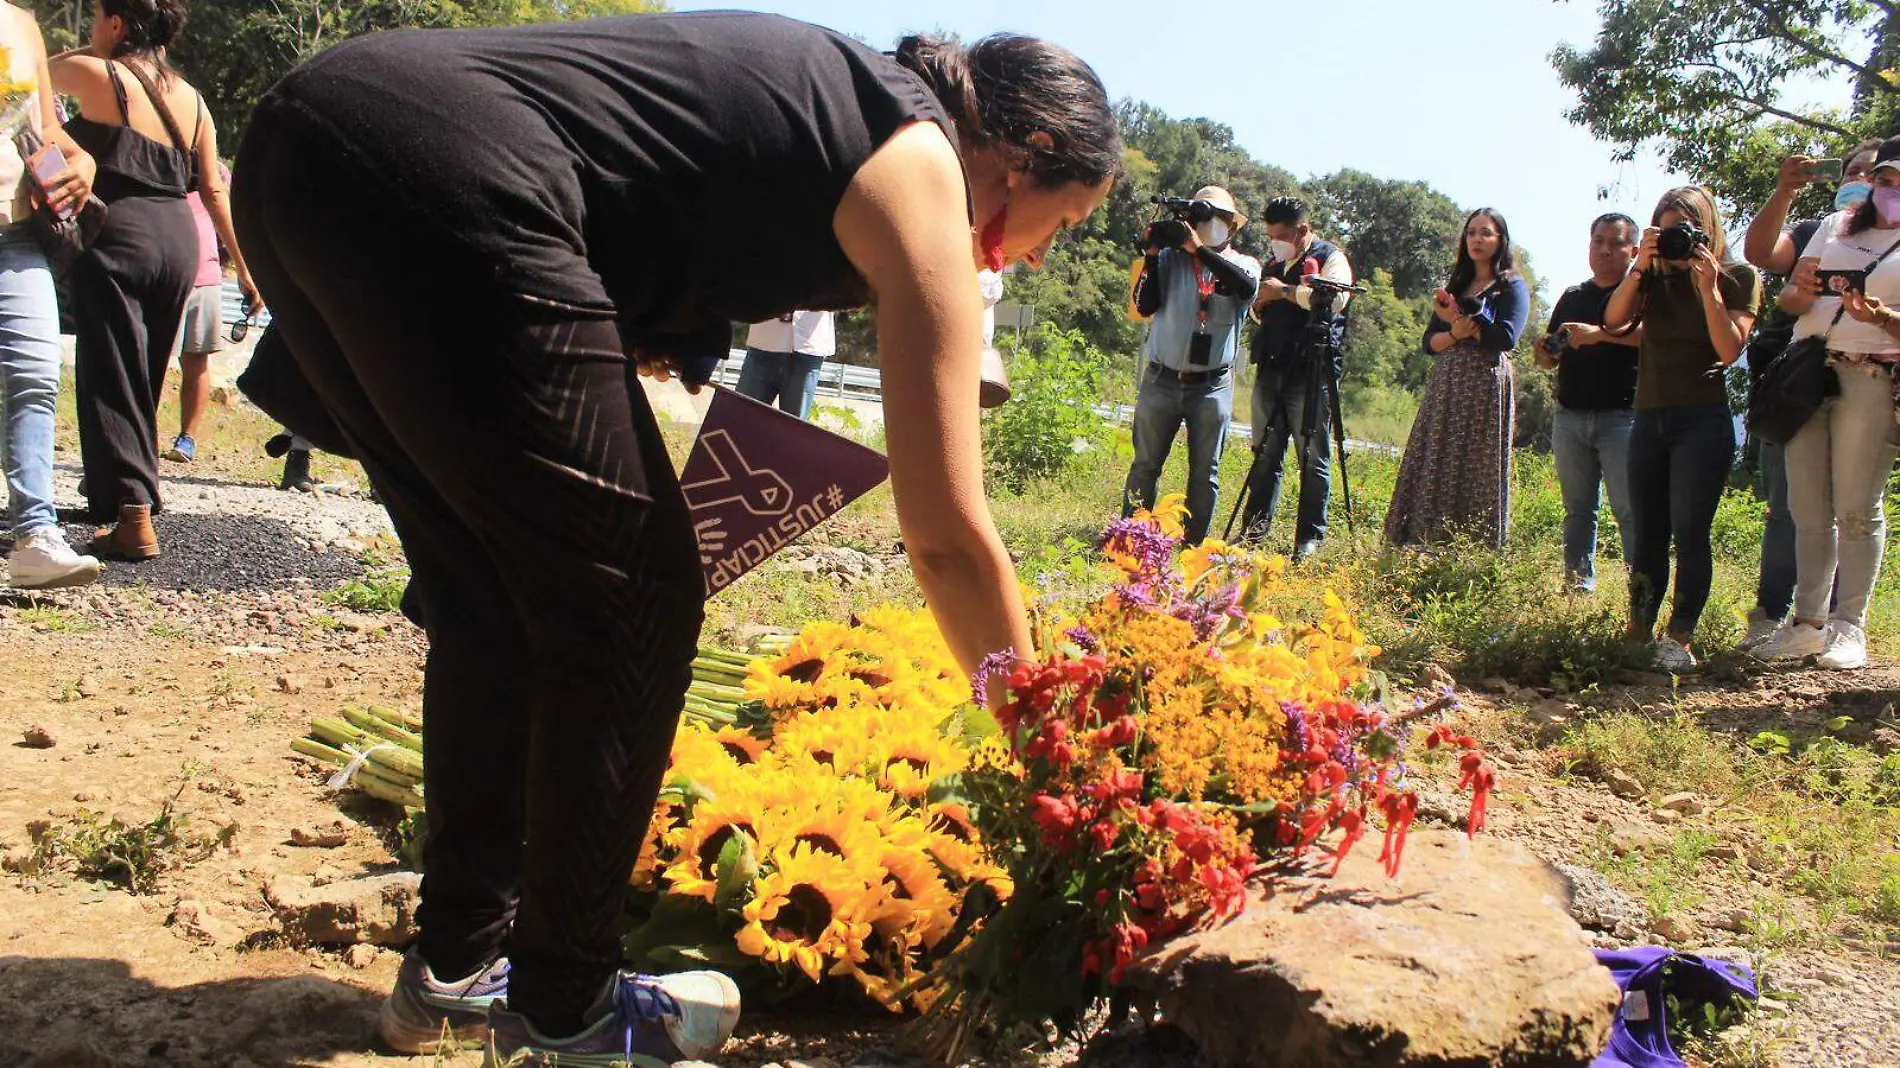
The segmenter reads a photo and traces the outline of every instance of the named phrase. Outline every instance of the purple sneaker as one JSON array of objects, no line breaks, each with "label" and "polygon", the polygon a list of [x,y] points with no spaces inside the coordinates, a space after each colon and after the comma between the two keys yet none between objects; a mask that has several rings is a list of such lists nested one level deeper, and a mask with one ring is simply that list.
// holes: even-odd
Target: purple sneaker
[{"label": "purple sneaker", "polygon": [[382,1004],[379,1016],[379,1031],[386,1044],[395,1051],[412,1054],[481,1046],[488,1038],[489,1005],[506,996],[509,967],[507,959],[500,958],[469,977],[453,983],[440,983],[415,949],[406,952],[395,986]]},{"label": "purple sneaker", "polygon": [[619,972],[588,1015],[592,1021],[578,1036],[554,1040],[540,1034],[523,1016],[509,1011],[505,1001],[496,1003],[490,1014],[492,1034],[483,1068],[667,1068],[678,1061],[699,1059],[717,1052],[729,1038],[739,1019],[740,991],[728,976],[714,971],[693,971],[660,976]]}]

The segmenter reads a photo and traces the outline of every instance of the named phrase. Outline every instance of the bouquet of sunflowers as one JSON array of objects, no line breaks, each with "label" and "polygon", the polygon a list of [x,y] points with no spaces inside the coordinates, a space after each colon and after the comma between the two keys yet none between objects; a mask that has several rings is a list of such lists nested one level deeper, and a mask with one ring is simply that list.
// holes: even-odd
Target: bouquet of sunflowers
[{"label": "bouquet of sunflowers", "polygon": [[[768,988],[849,980],[891,1010],[921,1009],[920,1040],[939,1055],[955,1056],[978,1028],[1051,1022],[1072,1030],[1146,946],[1238,915],[1260,850],[1302,851],[1335,829],[1339,858],[1382,819],[1386,868],[1396,875],[1417,799],[1403,788],[1404,723],[1432,707],[1390,715],[1373,700],[1372,649],[1343,604],[1329,593],[1318,621],[1284,622],[1271,607],[1283,593],[1284,562],[1212,542],[1181,551],[1178,501],[1111,525],[1100,546],[1114,586],[1077,610],[1048,599],[1034,608],[1035,651],[1000,653],[984,666],[1005,669],[1008,694],[991,717],[924,613],[883,608],[847,625],[817,623],[750,675],[746,691],[757,703],[731,727],[683,726],[668,783],[633,881],[653,894],[650,920],[628,939],[635,960],[725,967]],[[1474,740],[1439,726],[1424,742],[1461,748],[1476,830],[1493,776]]]}]

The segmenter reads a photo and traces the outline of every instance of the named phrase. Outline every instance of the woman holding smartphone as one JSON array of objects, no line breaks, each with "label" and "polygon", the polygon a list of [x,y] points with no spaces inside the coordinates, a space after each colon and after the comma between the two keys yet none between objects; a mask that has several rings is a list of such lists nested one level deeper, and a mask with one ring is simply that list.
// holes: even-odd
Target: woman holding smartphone
[{"label": "woman holding smartphone", "polygon": [[165,51],[185,24],[185,9],[180,0],[97,0],[87,49],[62,55],[51,64],[54,88],[79,100],[79,115],[68,121],[66,131],[98,160],[97,196],[109,206],[105,225],[72,269],[79,427],[89,518],[116,526],[100,528],[90,551],[108,559],[143,560],[159,554],[151,517],[161,505],[158,477],[157,414],[159,391],[199,263],[198,238],[186,194],[199,187],[206,110],[198,93],[167,65]]},{"label": "woman holding smartphone", "polygon": [[[414,580],[404,601],[431,641],[424,687],[428,821],[419,938],[381,1015],[385,1040],[410,1052],[452,1036],[488,1044],[492,1063],[671,1063],[716,1051],[737,1021],[739,993],[728,977],[706,971],[656,977],[622,972],[618,929],[631,870],[664,772],[702,620],[705,585],[689,510],[636,371],[703,382],[729,343],[731,322],[876,302],[891,477],[909,560],[950,645],[967,671],[1032,642],[1016,576],[984,502],[978,408],[983,317],[977,269],[1040,264],[1058,230],[1083,222],[1110,192],[1123,152],[1114,111],[1095,73],[1066,50],[1033,38],[1000,35],[970,45],[912,36],[887,55],[829,30],[775,16],[717,11],[478,31],[404,31],[351,40],[295,69],[257,105],[236,165],[239,235],[274,319],[241,385],[296,433],[361,460],[402,538]],[[739,207],[754,220],[741,255],[718,225]]]},{"label": "woman holding smartphone", "polygon": [[[19,108],[0,117],[0,398],[4,403],[4,456],[13,544],[7,561],[10,585],[33,589],[81,585],[92,582],[101,570],[97,558],[73,552],[59,528],[53,497],[53,454],[60,367],[58,311],[53,278],[30,221],[36,194],[57,209],[73,208],[88,195],[95,169],[92,158],[59,127],[43,38],[32,13],[9,4],[0,7],[0,46],[5,46],[9,81],[34,86]],[[48,145],[34,160],[22,160],[13,137],[24,128],[37,131]]]},{"label": "woman holding smartphone", "polygon": [[1885,532],[1884,493],[1900,450],[1900,424],[1896,424],[1896,371],[1900,363],[1900,237],[1900,137],[1884,142],[1875,159],[1870,200],[1826,218],[1812,239],[1780,301],[1784,309],[1800,316],[1794,338],[1823,336],[1841,388],[1785,446],[1789,503],[1796,530],[1796,589],[1793,615],[1754,654],[1768,660],[1793,660],[1815,655],[1823,668],[1852,669],[1866,665],[1865,615],[1883,557]]},{"label": "woman holding smartphone", "polygon": [[[1665,193],[1656,206],[1631,271],[1610,298],[1604,325],[1614,332],[1641,320],[1645,332],[1638,350],[1638,379],[1629,455],[1629,489],[1633,531],[1626,541],[1630,568],[1631,638],[1649,644],[1656,667],[1680,673],[1696,666],[1691,641],[1713,584],[1712,522],[1735,455],[1736,439],[1722,369],[1737,360],[1753,325],[1759,300],[1760,282],[1752,267],[1731,261],[1722,220],[1710,194],[1700,187],[1682,187]],[[1676,562],[1673,609],[1661,638],[1654,633],[1668,584],[1672,543]]]},{"label": "woman holding smartphone", "polygon": [[1385,537],[1397,546],[1432,544],[1460,533],[1500,548],[1509,534],[1511,449],[1514,432],[1514,373],[1509,357],[1527,321],[1530,304],[1528,286],[1514,268],[1514,256],[1505,218],[1496,209],[1482,208],[1467,217],[1451,279],[1434,297],[1434,315],[1424,334],[1425,349],[1436,358],[1421,407],[1402,458],[1398,480],[1385,523]]}]

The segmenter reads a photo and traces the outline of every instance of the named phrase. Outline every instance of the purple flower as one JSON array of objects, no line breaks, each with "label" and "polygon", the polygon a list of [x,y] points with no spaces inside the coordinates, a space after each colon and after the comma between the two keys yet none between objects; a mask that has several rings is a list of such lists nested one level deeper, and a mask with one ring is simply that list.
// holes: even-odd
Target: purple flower
[{"label": "purple flower", "polygon": [[1078,624],[1064,632],[1064,635],[1084,652],[1091,655],[1100,653],[1102,649],[1100,642],[1084,625]]},{"label": "purple flower", "polygon": [[986,655],[970,679],[975,702],[979,705],[987,705],[988,699],[987,684],[989,675],[995,672],[1001,672],[1006,677],[1020,658],[1012,647]]}]

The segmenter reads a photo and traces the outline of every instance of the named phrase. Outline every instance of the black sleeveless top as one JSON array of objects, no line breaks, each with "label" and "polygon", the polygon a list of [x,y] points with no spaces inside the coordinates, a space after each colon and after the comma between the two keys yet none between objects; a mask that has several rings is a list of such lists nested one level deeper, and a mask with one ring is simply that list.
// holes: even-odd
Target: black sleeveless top
[{"label": "black sleeveless top", "polygon": [[346,42],[291,72],[265,106],[288,108],[330,128],[373,182],[364,195],[390,196],[447,249],[478,257],[507,293],[591,314],[614,315],[633,335],[684,335],[727,330],[730,321],[759,321],[791,310],[860,307],[871,295],[832,235],[833,214],[850,181],[874,150],[906,122],[937,121],[956,140],[944,108],[919,78],[887,56],[828,30],[773,15],[698,13],[609,18],[574,24],[479,30],[397,31]]},{"label": "black sleeveless top", "polygon": [[[128,196],[144,196],[182,198],[198,187],[194,157],[168,141],[156,141],[130,127],[125,88],[115,62],[107,61],[107,69],[118,103],[121,119],[119,126],[78,116],[69,119],[63,127],[76,143],[94,157],[98,169],[93,194],[107,204]],[[197,122],[202,123],[203,114],[200,108]],[[199,129],[194,126],[193,145]]]}]

